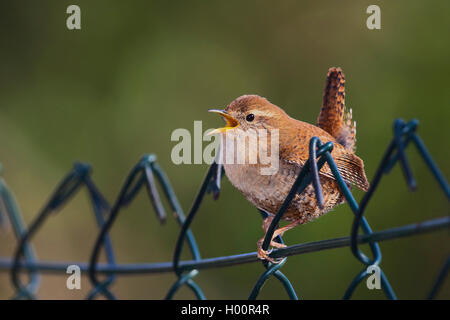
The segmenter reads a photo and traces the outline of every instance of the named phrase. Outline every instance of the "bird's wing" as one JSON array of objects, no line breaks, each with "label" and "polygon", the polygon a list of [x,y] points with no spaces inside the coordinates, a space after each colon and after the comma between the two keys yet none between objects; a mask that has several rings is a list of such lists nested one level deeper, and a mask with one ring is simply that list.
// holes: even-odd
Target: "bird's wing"
[{"label": "bird's wing", "polygon": [[352,121],[352,111],[345,108],[345,77],[341,68],[336,68],[334,67],[329,69],[326,82],[321,110],[317,122],[317,126],[324,130],[334,137],[339,143],[349,150],[354,151],[356,140],[356,123]]},{"label": "bird's wing", "polygon": [[[341,145],[340,149],[336,144],[331,154],[344,181],[357,187],[366,192],[369,188],[369,183],[365,174],[363,161],[359,157],[345,149]],[[288,163],[298,165],[302,167],[308,159],[308,151],[306,151],[306,146],[301,146],[298,148],[291,148],[284,150],[280,147],[280,158]],[[326,162],[325,164],[321,169],[319,173],[320,175],[335,179],[330,168]]]},{"label": "bird's wing", "polygon": [[[354,185],[364,191],[368,191],[370,185],[365,174],[363,161],[359,157],[354,154],[346,152],[334,156],[332,151],[332,155],[335,161],[340,173],[342,177],[346,182]],[[325,164],[321,171],[326,176],[334,179],[334,177],[328,165],[329,164]]]}]

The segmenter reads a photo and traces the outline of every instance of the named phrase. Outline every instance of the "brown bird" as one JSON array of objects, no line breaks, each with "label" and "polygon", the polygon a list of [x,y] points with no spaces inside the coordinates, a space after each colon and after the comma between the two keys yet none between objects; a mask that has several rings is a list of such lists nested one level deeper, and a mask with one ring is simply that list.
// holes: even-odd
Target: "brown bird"
[{"label": "brown bird", "polygon": [[[266,233],[274,217],[282,204],[309,155],[309,140],[316,135],[323,143],[330,141],[334,144],[332,155],[343,178],[349,186],[353,185],[365,191],[370,187],[365,174],[363,161],[354,154],[356,138],[356,123],[352,121],[352,112],[347,110],[344,103],[345,91],[345,80],[341,68],[330,68],[327,77],[322,106],[316,125],[309,124],[292,118],[281,109],[264,98],[256,95],[244,95],[231,102],[224,110],[209,110],[220,114],[227,122],[226,127],[214,130],[213,133],[221,133],[223,150],[223,161],[226,174],[233,185],[256,207],[270,214],[261,227]],[[327,163],[319,171],[324,200],[323,208],[319,207],[311,184],[300,194],[296,194],[282,218],[290,223],[274,231],[271,243],[272,247],[281,248],[286,246],[272,240],[297,225],[306,223],[324,214],[345,201]],[[255,164],[249,161],[251,152],[245,151],[250,143],[238,145],[231,158],[225,158],[232,152],[227,142],[237,137],[261,130],[268,130],[267,141],[278,128],[279,141],[278,151],[279,168],[274,174],[261,174],[261,168],[268,167],[267,162],[262,163],[259,153]],[[258,243],[258,257],[275,263],[262,248],[263,237]],[[228,160],[233,159],[240,155],[245,159],[245,163]],[[266,147],[267,154],[274,147]]]}]

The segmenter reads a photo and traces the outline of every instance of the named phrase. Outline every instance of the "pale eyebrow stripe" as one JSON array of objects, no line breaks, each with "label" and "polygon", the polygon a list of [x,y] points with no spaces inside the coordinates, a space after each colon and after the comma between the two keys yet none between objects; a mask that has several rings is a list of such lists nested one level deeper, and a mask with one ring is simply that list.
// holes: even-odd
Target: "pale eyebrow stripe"
[{"label": "pale eyebrow stripe", "polygon": [[251,113],[255,115],[255,116],[258,115],[262,116],[269,117],[275,116],[275,114],[271,112],[267,111],[265,111],[254,109],[256,110],[252,110],[248,113]]}]

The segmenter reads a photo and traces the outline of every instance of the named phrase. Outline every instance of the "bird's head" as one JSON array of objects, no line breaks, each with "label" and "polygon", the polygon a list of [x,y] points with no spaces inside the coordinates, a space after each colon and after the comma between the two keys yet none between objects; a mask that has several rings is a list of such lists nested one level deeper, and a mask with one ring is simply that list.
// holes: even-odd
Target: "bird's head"
[{"label": "bird's head", "polygon": [[282,109],[274,105],[264,98],[257,95],[244,95],[231,102],[224,110],[215,109],[211,109],[208,111],[217,113],[223,117],[226,122],[226,126],[214,130],[209,134],[224,133],[230,130],[238,129],[246,131],[250,129],[256,130],[263,129],[269,130],[274,129],[279,129],[283,127],[283,123],[289,117]]}]

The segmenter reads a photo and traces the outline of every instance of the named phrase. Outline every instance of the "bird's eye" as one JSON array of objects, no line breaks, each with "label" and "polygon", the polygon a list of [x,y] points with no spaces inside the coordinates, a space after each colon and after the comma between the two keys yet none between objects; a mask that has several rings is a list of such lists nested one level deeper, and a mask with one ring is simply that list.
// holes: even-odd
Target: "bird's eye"
[{"label": "bird's eye", "polygon": [[253,121],[255,116],[253,115],[255,114],[248,114],[246,117],[246,121],[250,122]]}]

